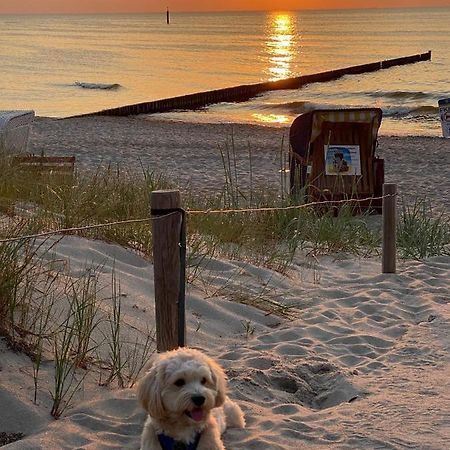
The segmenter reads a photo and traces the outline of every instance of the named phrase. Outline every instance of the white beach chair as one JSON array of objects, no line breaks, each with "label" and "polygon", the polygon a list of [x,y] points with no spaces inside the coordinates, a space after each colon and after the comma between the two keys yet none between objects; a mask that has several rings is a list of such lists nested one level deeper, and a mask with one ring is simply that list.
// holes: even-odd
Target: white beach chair
[{"label": "white beach chair", "polygon": [[35,115],[34,111],[18,111],[0,111],[0,149],[10,154],[23,153],[21,154],[27,153],[30,129],[30,127],[34,119]]}]

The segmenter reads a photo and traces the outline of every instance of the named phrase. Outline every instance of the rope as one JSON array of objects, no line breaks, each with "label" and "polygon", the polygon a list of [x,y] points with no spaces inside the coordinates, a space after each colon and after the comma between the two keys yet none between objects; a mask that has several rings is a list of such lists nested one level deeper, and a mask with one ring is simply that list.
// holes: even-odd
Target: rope
[{"label": "rope", "polygon": [[[162,218],[163,217],[153,217],[151,218],[137,219],[133,219],[122,221],[111,222],[99,224],[88,225],[80,227],[76,227],[66,228],[45,232],[35,234],[25,235],[17,237],[5,239],[0,239],[0,244],[10,242],[19,241],[23,239],[33,239],[38,238],[45,237],[57,234],[65,234],[94,229],[102,228],[110,226],[127,224],[138,223],[143,223]],[[169,215],[174,214],[174,213],[166,214],[166,218]]]},{"label": "rope", "polygon": [[[395,197],[399,194],[388,194],[383,196],[360,199],[330,200],[320,201],[303,204],[284,207],[242,208],[244,209],[192,210],[186,210],[186,215],[197,215],[218,214],[239,213],[264,212],[295,210],[316,206],[330,204],[343,204],[351,202],[359,203],[360,202],[378,200],[390,197]],[[98,224],[88,225],[80,227],[76,227],[66,228],[50,231],[4,239],[0,239],[0,244],[19,241],[26,239],[34,239],[59,234],[67,234],[119,225],[130,224],[143,223],[166,218],[171,215],[179,213],[179,210],[169,210],[168,214],[154,216],[149,218],[135,219]]]},{"label": "rope", "polygon": [[399,194],[388,194],[383,196],[377,197],[372,197],[361,199],[330,200],[320,201],[308,203],[300,205],[296,205],[284,207],[272,207],[254,208],[232,209],[208,210],[186,210],[187,214],[193,215],[208,214],[222,214],[231,213],[254,212],[260,212],[258,211],[267,212],[273,211],[294,210],[301,209],[309,207],[314,206],[329,204],[339,204],[353,202],[360,202],[378,200],[390,197],[394,197]]}]

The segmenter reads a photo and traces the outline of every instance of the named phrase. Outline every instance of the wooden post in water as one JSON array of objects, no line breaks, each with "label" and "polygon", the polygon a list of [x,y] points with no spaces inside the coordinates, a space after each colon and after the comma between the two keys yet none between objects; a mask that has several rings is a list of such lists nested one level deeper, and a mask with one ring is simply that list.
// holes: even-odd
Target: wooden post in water
[{"label": "wooden post in water", "polygon": [[397,188],[397,184],[383,184],[383,193],[382,208],[383,224],[382,247],[382,273],[396,273],[396,231],[397,219],[396,214]]},{"label": "wooden post in water", "polygon": [[170,14],[169,9],[167,6],[166,13],[166,20],[167,24],[170,24]]},{"label": "wooden post in water", "polygon": [[153,191],[151,195],[152,230],[154,270],[155,302],[155,310],[157,341],[157,348],[158,352],[168,351],[185,345],[185,326],[184,283],[185,271],[182,249],[184,244],[182,237],[184,222],[181,207],[181,197],[179,191]]}]

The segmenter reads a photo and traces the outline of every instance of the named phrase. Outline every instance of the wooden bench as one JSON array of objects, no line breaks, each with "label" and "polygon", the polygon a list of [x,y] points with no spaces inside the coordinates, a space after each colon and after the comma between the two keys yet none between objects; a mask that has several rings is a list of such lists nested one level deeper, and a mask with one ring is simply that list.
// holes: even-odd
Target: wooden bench
[{"label": "wooden bench", "polygon": [[23,170],[30,170],[40,172],[55,172],[67,174],[73,174],[75,169],[75,156],[47,156],[28,155],[24,156],[13,156],[13,164]]}]

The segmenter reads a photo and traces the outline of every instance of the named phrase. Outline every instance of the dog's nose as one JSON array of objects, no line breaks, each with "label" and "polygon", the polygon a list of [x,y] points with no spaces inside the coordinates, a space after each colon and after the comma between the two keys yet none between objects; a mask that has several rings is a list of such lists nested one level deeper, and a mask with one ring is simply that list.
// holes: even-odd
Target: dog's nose
[{"label": "dog's nose", "polygon": [[196,396],[192,396],[192,402],[197,406],[201,406],[203,405],[205,401],[205,397],[200,395]]}]

